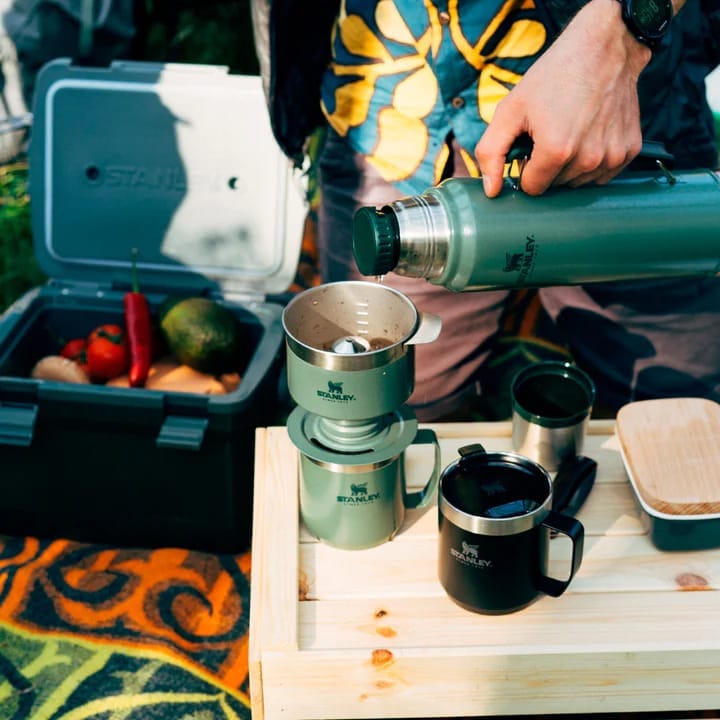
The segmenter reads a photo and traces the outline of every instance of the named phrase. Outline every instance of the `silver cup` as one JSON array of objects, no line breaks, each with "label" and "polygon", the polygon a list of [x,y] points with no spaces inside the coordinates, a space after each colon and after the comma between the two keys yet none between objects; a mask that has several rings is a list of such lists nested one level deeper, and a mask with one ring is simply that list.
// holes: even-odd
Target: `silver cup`
[{"label": "silver cup", "polygon": [[555,472],[566,458],[581,454],[595,396],[595,387],[591,378],[578,367],[568,362],[542,361],[523,369],[516,375],[511,384],[512,414],[512,446],[515,451],[537,462],[550,472]]}]

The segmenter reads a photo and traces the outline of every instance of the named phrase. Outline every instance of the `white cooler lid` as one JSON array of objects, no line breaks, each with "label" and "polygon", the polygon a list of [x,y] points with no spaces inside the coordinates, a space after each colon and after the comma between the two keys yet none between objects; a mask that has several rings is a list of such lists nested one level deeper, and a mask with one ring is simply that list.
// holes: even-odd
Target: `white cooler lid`
[{"label": "white cooler lid", "polygon": [[123,287],[131,282],[132,248],[137,248],[138,274],[142,289],[216,290],[226,295],[262,296],[284,292],[293,280],[299,256],[304,215],[304,195],[290,164],[273,138],[259,76],[230,75],[225,67],[120,61],[106,68],[74,67],[67,58],[48,63],[39,73],[35,94],[34,122],[30,147],[30,186],[35,249],[39,264],[50,278]]}]

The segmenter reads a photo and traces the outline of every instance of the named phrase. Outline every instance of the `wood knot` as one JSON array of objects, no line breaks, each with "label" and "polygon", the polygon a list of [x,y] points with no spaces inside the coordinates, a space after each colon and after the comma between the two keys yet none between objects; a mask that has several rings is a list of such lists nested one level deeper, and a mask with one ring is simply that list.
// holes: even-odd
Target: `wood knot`
[{"label": "wood knot", "polygon": [[709,584],[706,578],[696,573],[686,572],[688,573],[682,573],[676,576],[675,580],[680,590],[687,591],[707,590],[711,589]]},{"label": "wood knot", "polygon": [[379,609],[375,612],[374,616],[376,619],[380,619],[386,616],[389,613],[385,610],[383,609]]},{"label": "wood knot", "polygon": [[301,571],[299,574],[298,585],[298,600],[302,602],[303,601],[307,600],[309,593],[310,589],[307,577],[304,572]]},{"label": "wood knot", "polygon": [[394,662],[394,657],[392,652],[387,649],[377,649],[372,651],[372,665],[377,668],[387,667]]},{"label": "wood knot", "polygon": [[386,638],[396,637],[397,631],[391,627],[385,626],[381,626],[376,628],[376,633]]}]

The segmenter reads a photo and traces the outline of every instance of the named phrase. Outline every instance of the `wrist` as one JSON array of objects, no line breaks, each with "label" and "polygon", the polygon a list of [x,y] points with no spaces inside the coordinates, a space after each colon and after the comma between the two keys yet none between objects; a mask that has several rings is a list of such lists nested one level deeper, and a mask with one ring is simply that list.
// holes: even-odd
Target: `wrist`
[{"label": "wrist", "polygon": [[652,57],[652,51],[648,45],[640,41],[631,31],[623,18],[622,6],[620,0],[592,0],[585,7],[593,13],[594,17],[589,18],[590,25],[595,28],[598,37],[604,38],[605,47],[603,52],[614,57],[638,76],[650,61]]}]

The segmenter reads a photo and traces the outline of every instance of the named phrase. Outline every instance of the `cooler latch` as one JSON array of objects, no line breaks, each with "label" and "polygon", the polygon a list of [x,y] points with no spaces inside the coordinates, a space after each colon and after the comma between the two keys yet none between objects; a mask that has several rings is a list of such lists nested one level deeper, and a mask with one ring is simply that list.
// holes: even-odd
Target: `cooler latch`
[{"label": "cooler latch", "polygon": [[37,405],[25,404],[0,403],[0,444],[27,447],[31,445],[38,411]]},{"label": "cooler latch", "polygon": [[197,450],[201,448],[208,425],[208,418],[198,418],[183,416],[168,416],[162,426],[156,441],[156,446],[165,448]]}]

